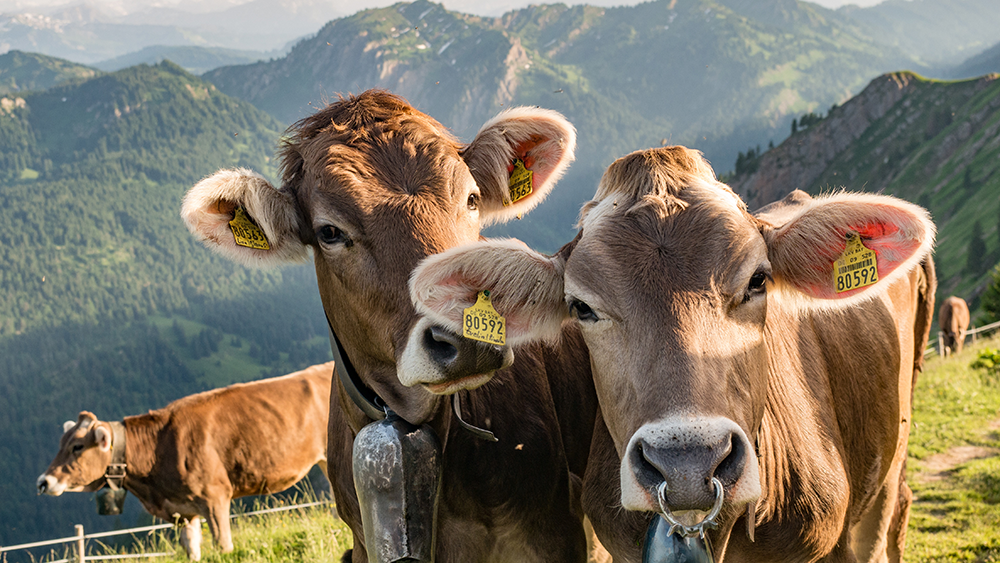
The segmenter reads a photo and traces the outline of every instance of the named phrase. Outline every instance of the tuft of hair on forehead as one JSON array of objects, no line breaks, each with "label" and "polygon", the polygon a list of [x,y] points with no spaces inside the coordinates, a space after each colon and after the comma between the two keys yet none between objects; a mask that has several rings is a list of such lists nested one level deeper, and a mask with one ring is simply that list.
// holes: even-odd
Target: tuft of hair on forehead
[{"label": "tuft of hair on forehead", "polygon": [[580,218],[581,226],[588,212],[606,199],[612,198],[629,210],[639,207],[651,207],[663,217],[687,208],[688,204],[680,196],[684,189],[694,184],[711,184],[728,193],[742,210],[746,206],[728,186],[717,181],[714,171],[700,151],[681,146],[669,146],[636,151],[620,158],[610,165],[601,179],[595,198],[583,206]]},{"label": "tuft of hair on forehead", "polygon": [[298,121],[287,129],[279,150],[283,185],[292,184],[300,173],[304,164],[301,149],[306,143],[315,139],[322,139],[331,143],[341,143],[360,147],[382,143],[392,136],[398,134],[410,137],[414,143],[427,146],[439,145],[442,149],[456,152],[462,148],[461,143],[438,121],[414,108],[402,97],[380,89],[372,89],[357,95],[339,96],[338,100],[313,114]]}]

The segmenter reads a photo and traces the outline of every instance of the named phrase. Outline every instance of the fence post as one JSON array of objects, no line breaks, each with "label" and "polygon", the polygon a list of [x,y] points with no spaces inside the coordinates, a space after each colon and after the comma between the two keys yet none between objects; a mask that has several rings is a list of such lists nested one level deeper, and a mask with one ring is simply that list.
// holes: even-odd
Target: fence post
[{"label": "fence post", "polygon": [[945,356],[944,351],[943,332],[939,330],[938,334],[937,347],[939,356],[943,358]]},{"label": "fence post", "polygon": [[977,334],[975,325],[972,325],[972,331],[971,329],[972,338],[972,342],[974,345],[977,341]]},{"label": "fence post", "polygon": [[77,537],[76,543],[77,547],[78,561],[80,563],[85,563],[85,538],[84,529],[83,525],[75,525],[75,529]]}]

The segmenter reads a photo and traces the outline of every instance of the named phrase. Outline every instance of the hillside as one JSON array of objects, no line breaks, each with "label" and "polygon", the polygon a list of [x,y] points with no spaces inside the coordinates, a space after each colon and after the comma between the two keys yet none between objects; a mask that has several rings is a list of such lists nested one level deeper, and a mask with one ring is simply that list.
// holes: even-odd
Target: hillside
[{"label": "hillside", "polygon": [[944,73],[946,77],[957,79],[976,77],[992,73],[1000,73],[1000,43],[996,43],[995,45],[969,58],[958,65],[949,69]]},{"label": "hillside", "polygon": [[[1000,81],[997,74],[958,82],[930,81],[912,73],[895,73],[875,79],[860,95],[831,110],[823,120],[797,133],[758,158],[755,170],[730,179],[731,186],[754,207],[780,198],[795,188],[815,194],[841,188],[888,193],[928,207],[939,229],[936,256],[940,298],[954,294],[966,298],[975,309],[978,295],[985,285],[989,268],[1000,260]],[[981,241],[981,247],[973,247],[973,239]]]},{"label": "hillside", "polygon": [[863,8],[850,4],[839,8],[837,12],[853,20],[872,39],[911,54],[915,60],[926,66],[959,63],[997,42],[996,32],[1000,24],[1000,13],[994,0],[886,0],[874,6]]},{"label": "hillside", "polygon": [[329,345],[311,266],[265,272],[251,271],[211,254],[190,236],[178,215],[181,196],[195,181],[221,167],[248,166],[270,175],[275,168],[271,158],[282,128],[271,116],[224,94],[170,62],[139,66],[39,92],[3,98],[0,104],[0,475],[0,523],[0,545],[33,540],[82,520],[95,530],[115,523],[97,518],[87,494],[50,503],[36,499],[32,485],[55,451],[61,422],[85,409],[111,420],[138,413],[200,390],[291,371],[329,358]]},{"label": "hillside", "polygon": [[78,81],[96,76],[99,72],[92,68],[65,60],[34,53],[30,53],[14,50],[0,55],[0,95],[30,91],[40,91],[70,81]]},{"label": "hillside", "polygon": [[167,59],[194,74],[201,74],[218,67],[250,63],[260,60],[283,55],[285,51],[277,50],[268,52],[218,48],[219,47],[153,45],[131,53],[95,63],[93,67],[106,71],[114,71],[140,64],[157,64]]},{"label": "hillside", "polygon": [[533,6],[492,19],[451,12],[440,5],[421,0],[363,12],[330,22],[313,37],[300,42],[282,59],[217,69],[203,75],[223,92],[248,101],[288,123],[341,94],[379,86],[397,92],[468,140],[485,120],[509,105],[537,105],[562,111],[579,129],[578,161],[537,220],[538,211],[516,227],[519,236],[540,247],[552,249],[572,237],[572,225],[581,202],[590,197],[604,168],[623,153],[668,141],[701,148],[713,162],[729,162],[752,140],[783,137],[792,115],[842,101],[877,74],[909,63],[903,54],[866,38],[850,20],[806,2],[777,0],[751,4],[742,0],[660,0],[623,8],[553,5]]}]

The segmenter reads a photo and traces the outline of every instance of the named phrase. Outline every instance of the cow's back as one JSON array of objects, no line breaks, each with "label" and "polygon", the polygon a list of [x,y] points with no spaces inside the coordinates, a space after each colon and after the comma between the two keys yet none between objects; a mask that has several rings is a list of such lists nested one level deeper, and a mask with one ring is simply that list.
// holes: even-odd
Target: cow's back
[{"label": "cow's back", "polygon": [[[236,385],[183,398],[154,413],[169,419],[158,438],[157,455],[158,465],[177,479],[196,494],[202,494],[201,488],[223,486],[219,480],[228,479],[234,497],[278,492],[300,480],[314,464],[325,460],[329,398],[333,368],[331,362],[280,377]],[[175,464],[167,460],[176,456]]]}]

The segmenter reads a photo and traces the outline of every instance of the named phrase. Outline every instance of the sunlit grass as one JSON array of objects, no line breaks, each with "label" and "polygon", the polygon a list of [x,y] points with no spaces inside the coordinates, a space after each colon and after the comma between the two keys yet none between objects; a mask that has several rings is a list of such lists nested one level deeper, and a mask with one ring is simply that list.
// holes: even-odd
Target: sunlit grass
[{"label": "sunlit grass", "polygon": [[982,456],[1000,450],[1000,383],[987,375],[985,370],[969,368],[979,349],[997,346],[1000,340],[995,338],[969,346],[960,354],[948,359],[935,357],[928,362],[926,371],[919,377],[914,400],[914,423],[910,441],[908,468],[908,481],[916,496],[912,510],[907,540],[906,559],[911,562],[1000,562],[1000,457],[995,456],[958,462],[956,466],[929,478],[929,463],[935,455],[946,454],[954,448],[968,446],[983,448]]}]

